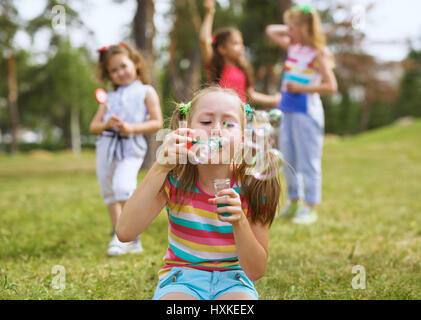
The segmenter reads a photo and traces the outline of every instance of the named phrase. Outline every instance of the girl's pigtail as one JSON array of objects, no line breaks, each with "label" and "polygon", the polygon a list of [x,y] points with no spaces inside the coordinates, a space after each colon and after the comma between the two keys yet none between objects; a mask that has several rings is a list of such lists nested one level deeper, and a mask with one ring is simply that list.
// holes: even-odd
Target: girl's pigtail
[{"label": "girl's pigtail", "polygon": [[190,102],[186,104],[185,103],[181,103],[177,105],[176,106],[171,117],[170,124],[170,128],[171,130],[175,130],[181,127],[187,127],[187,121],[188,116],[192,103]]},{"label": "girl's pigtail", "polygon": [[[178,164],[169,174],[177,185],[176,200],[177,205],[175,210],[178,212],[185,201],[187,199],[191,198],[192,194],[193,187],[197,179],[198,174],[196,166],[192,165],[188,160],[186,164]],[[181,127],[187,127],[188,118],[192,104],[192,102],[187,103],[181,103],[177,105],[174,109],[173,113],[170,120],[170,130],[176,130]]]},{"label": "girl's pigtail", "polygon": [[175,130],[179,128],[179,124],[180,120],[183,120],[182,117],[180,110],[176,107],[174,110],[170,120],[170,128],[171,130]]},{"label": "girl's pigtail", "polygon": [[[279,200],[281,192],[281,184],[279,172],[281,171],[279,159],[276,155],[268,151],[272,148],[271,143],[271,138],[266,133],[261,141],[263,144],[260,150],[244,147],[243,161],[237,170],[241,185],[244,186],[244,195],[247,201],[251,215],[252,222],[258,221],[265,225],[270,225],[273,221],[279,205]],[[253,123],[258,122],[261,127],[269,127],[270,123],[261,113],[257,112],[250,105],[244,104],[243,107],[247,124],[246,127],[250,129],[245,139],[251,139],[253,144],[258,143],[257,139],[256,132],[253,128]],[[263,163],[265,172],[277,173],[268,179],[257,179],[254,175],[256,172],[256,167]],[[253,161],[250,164],[250,159],[255,159],[259,158],[260,163]]]}]

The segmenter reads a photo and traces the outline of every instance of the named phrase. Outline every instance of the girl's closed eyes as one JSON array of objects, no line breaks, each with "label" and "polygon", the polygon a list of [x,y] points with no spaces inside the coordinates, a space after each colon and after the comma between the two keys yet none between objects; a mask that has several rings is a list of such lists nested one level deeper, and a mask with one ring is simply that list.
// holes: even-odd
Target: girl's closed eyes
[{"label": "girl's closed eyes", "polygon": [[232,121],[226,121],[225,123],[224,121],[223,127],[227,129],[236,128],[240,128],[240,124],[236,122]]},{"label": "girl's closed eyes", "polygon": [[[239,128],[240,126],[238,122],[232,121],[223,121],[222,124],[222,128],[227,129]],[[200,121],[200,124],[207,126],[212,125],[213,121]]]}]

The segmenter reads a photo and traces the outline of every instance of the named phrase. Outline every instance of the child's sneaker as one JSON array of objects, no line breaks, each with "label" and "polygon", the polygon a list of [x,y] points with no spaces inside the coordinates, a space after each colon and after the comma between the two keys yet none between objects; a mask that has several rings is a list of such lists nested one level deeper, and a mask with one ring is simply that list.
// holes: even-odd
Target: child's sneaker
[{"label": "child's sneaker", "polygon": [[300,206],[297,211],[296,215],[293,219],[292,222],[296,224],[305,224],[307,225],[316,222],[317,218],[317,212],[315,208],[314,207],[310,207],[306,205]]},{"label": "child's sneaker", "polygon": [[143,252],[143,248],[141,243],[140,238],[136,238],[136,239],[128,243],[129,245],[129,253],[130,253],[134,254]]},{"label": "child's sneaker", "polygon": [[119,241],[116,235],[114,235],[114,236],[110,243],[109,242],[109,247],[106,253],[110,256],[118,256],[129,253],[141,253],[143,250],[140,239],[138,238],[130,242],[124,243]]},{"label": "child's sneaker", "polygon": [[288,219],[292,218],[296,214],[298,207],[298,202],[294,202],[288,201],[281,210],[277,217],[282,217],[280,218]]}]

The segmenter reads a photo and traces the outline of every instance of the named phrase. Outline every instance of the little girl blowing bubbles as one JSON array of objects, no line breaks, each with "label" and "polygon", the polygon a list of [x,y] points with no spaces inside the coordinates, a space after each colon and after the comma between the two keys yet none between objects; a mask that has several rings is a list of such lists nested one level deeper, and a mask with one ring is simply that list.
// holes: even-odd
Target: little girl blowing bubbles
[{"label": "little girl blowing bubbles", "polygon": [[[164,265],[159,272],[159,280],[153,299],[257,299],[258,295],[252,283],[264,275],[268,254],[268,229],[274,218],[280,195],[280,181],[278,177],[265,181],[258,181],[246,173],[249,165],[243,161],[235,161],[235,155],[239,154],[236,149],[240,147],[246,125],[245,105],[233,90],[216,87],[210,87],[197,93],[189,105],[182,113],[179,107],[174,111],[171,122],[173,131],[165,137],[162,150],[157,156],[157,160],[124,208],[116,230],[119,240],[130,241],[143,232],[165,206],[169,222],[168,235],[169,245],[164,260]],[[229,137],[225,142],[230,146],[230,162],[198,164],[191,163],[181,164],[180,159],[186,156],[190,159],[193,155],[188,147],[199,130],[215,137],[217,131],[221,140],[223,127]],[[229,179],[230,187],[215,194],[213,183],[214,179]],[[187,121],[188,128],[178,128],[178,122]],[[164,157],[170,157],[174,161],[163,161]],[[227,205],[219,208],[218,203]],[[229,212],[229,216],[221,215]]]}]

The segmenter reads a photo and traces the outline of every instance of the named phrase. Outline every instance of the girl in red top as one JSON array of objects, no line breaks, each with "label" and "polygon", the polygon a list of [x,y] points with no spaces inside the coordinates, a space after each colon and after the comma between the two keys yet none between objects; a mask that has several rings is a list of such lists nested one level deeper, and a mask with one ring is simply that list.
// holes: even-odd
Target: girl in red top
[{"label": "girl in red top", "polygon": [[274,95],[268,95],[256,92],[253,87],[253,72],[251,66],[244,56],[244,48],[243,39],[240,31],[234,28],[226,28],[218,30],[212,37],[212,30],[215,8],[215,4],[214,0],[204,0],[205,16],[200,32],[200,41],[203,58],[207,73],[207,78],[209,84],[217,84],[224,88],[234,89],[244,102],[249,101],[255,104],[270,108],[276,108],[279,104],[281,96],[279,93]]}]

